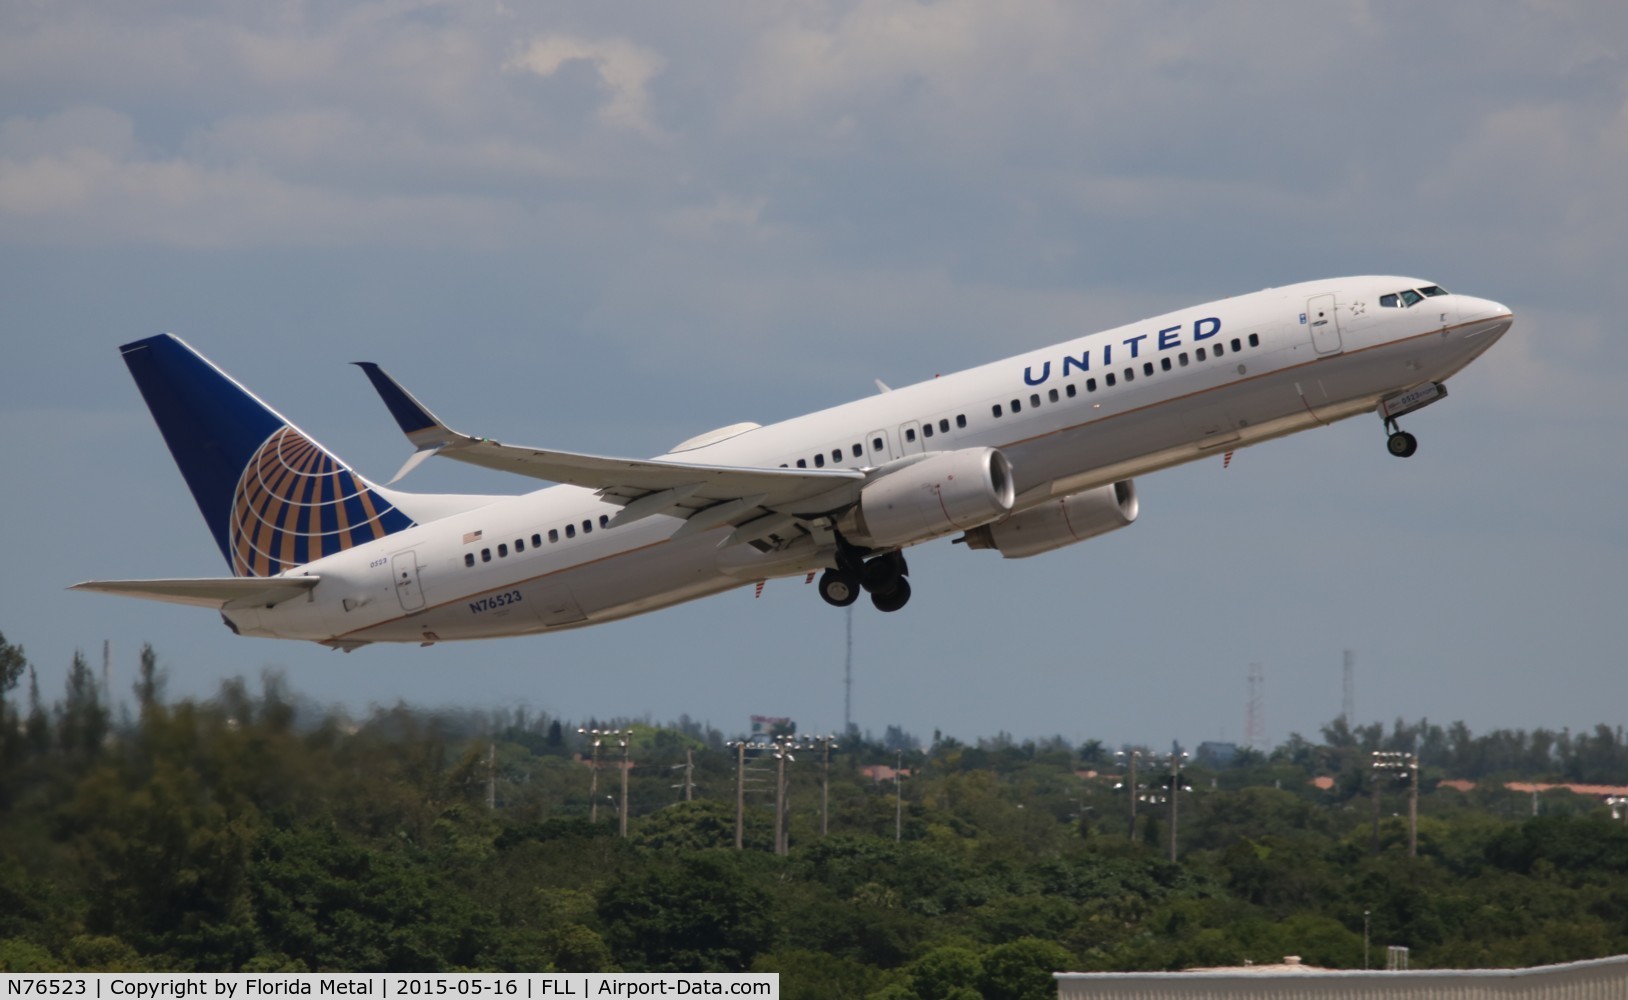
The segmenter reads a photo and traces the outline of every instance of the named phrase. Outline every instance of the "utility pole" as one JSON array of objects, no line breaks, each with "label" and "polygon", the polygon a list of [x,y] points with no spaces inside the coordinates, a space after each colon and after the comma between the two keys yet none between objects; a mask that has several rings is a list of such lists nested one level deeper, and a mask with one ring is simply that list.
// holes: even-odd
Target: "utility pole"
[{"label": "utility pole", "polygon": [[672,769],[684,769],[684,780],[681,785],[669,787],[682,787],[684,791],[684,802],[693,801],[694,784],[693,779],[693,748],[686,748],[686,763],[679,765],[673,765]]},{"label": "utility pole", "polygon": [[743,849],[744,827],[744,779],[745,769],[744,765],[746,750],[750,744],[746,741],[731,741],[726,745],[736,751],[735,829],[734,847],[738,851]]}]

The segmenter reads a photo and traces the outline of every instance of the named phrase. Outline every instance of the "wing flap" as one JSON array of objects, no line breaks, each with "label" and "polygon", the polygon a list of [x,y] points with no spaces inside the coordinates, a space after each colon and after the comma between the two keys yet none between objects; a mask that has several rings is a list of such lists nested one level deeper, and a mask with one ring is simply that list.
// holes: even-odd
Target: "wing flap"
[{"label": "wing flap", "polygon": [[261,578],[249,577],[88,581],[73,585],[68,589],[100,592],[193,606],[220,608],[262,605],[269,606],[309,594],[321,580],[319,576]]}]

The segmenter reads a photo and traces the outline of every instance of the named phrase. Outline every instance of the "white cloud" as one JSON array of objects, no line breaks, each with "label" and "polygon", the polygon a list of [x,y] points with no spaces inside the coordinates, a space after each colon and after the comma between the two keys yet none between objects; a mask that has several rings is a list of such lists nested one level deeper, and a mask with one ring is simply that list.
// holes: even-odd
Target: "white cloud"
[{"label": "white cloud", "polygon": [[607,124],[646,133],[654,133],[656,128],[650,117],[648,83],[666,66],[666,61],[654,51],[618,38],[591,40],[562,35],[547,35],[532,39],[522,50],[504,63],[504,69],[529,72],[542,77],[551,77],[570,62],[584,62],[592,65],[602,86],[607,93],[599,112],[601,120]]}]

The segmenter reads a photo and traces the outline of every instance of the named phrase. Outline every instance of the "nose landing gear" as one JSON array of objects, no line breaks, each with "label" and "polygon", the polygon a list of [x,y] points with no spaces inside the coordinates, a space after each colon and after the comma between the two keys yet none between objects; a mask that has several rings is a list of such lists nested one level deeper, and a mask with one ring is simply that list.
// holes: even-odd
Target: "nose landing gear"
[{"label": "nose landing gear", "polygon": [[1384,422],[1388,432],[1387,449],[1391,455],[1404,458],[1409,457],[1416,453],[1418,446],[1417,438],[1412,434],[1400,429],[1395,419],[1387,417]]}]

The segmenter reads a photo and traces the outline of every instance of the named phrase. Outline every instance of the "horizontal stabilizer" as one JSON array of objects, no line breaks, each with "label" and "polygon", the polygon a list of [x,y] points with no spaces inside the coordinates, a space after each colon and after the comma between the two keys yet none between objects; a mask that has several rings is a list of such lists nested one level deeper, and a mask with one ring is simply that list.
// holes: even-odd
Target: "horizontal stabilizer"
[{"label": "horizontal stabilizer", "polygon": [[271,606],[307,594],[320,582],[320,577],[312,576],[259,578],[249,577],[90,581],[77,584],[68,589],[94,591],[193,606],[220,608],[230,607]]}]

